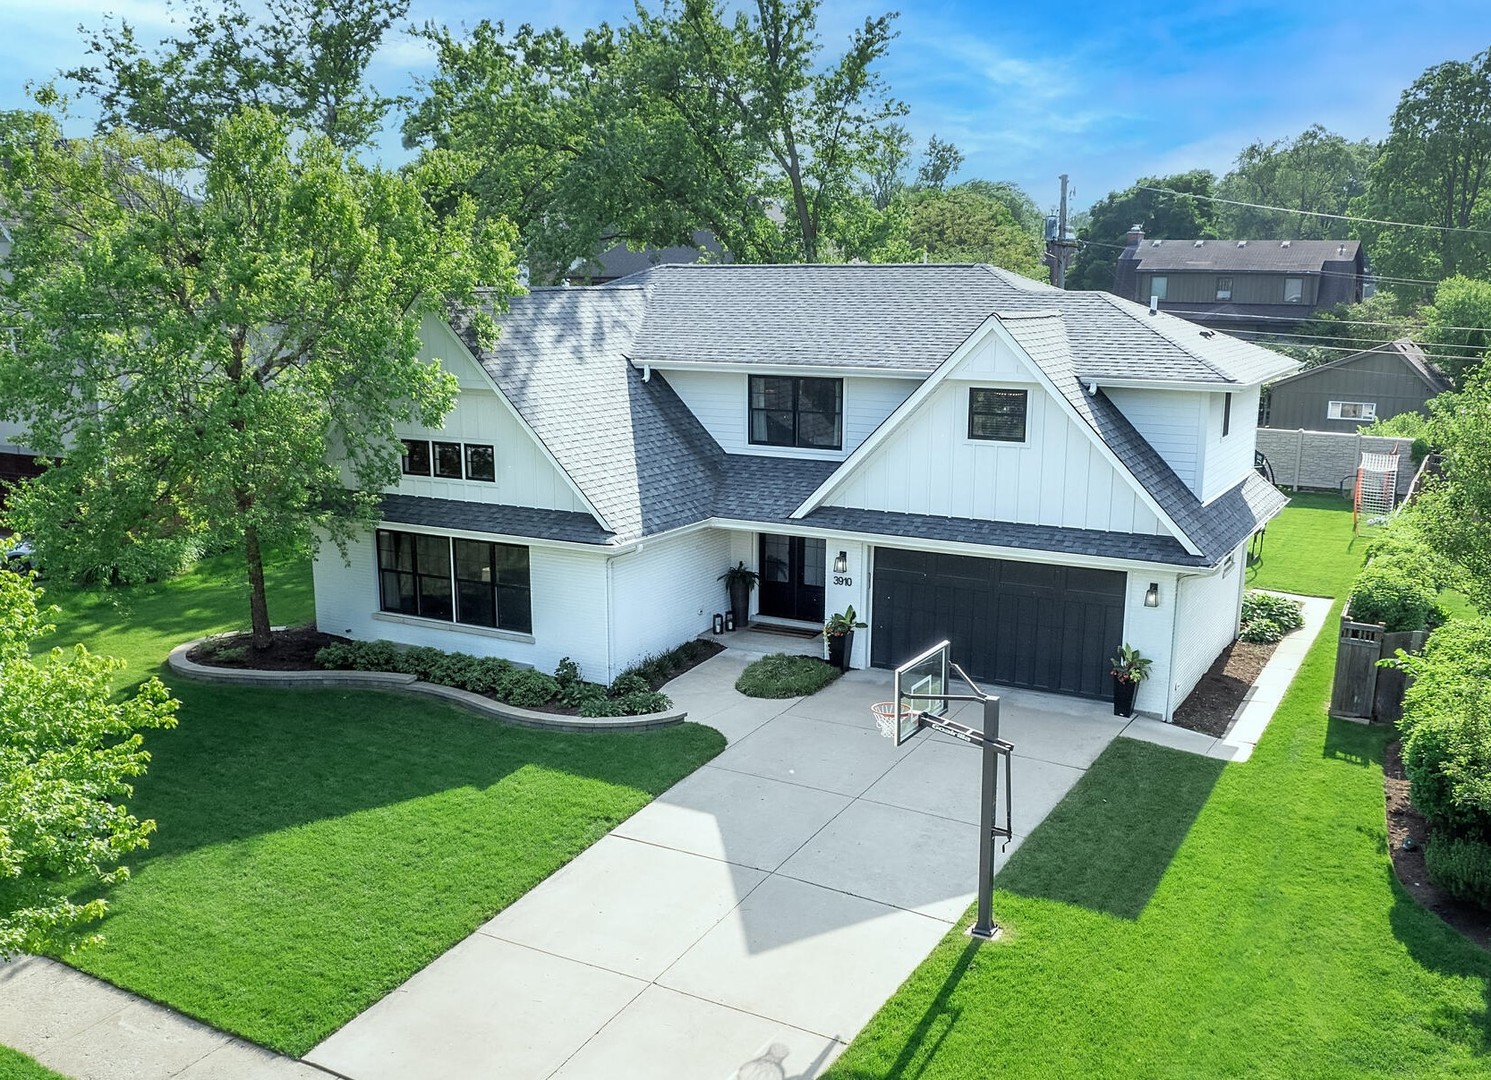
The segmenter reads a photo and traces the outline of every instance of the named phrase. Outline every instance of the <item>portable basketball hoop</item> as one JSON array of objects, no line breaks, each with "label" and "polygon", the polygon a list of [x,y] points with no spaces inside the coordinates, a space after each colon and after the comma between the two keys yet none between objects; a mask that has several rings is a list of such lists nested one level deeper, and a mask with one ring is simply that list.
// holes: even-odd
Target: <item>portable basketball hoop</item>
[{"label": "portable basketball hoop", "polygon": [[[1012,745],[999,737],[1000,699],[983,691],[950,657],[950,643],[945,640],[895,668],[894,700],[870,705],[879,732],[900,746],[928,728],[982,749],[979,871],[977,913],[971,936],[990,940],[1000,933],[992,917],[992,886],[996,844],[1002,838],[1007,843],[1012,837],[1012,798],[1010,780]],[[977,702],[982,704],[982,727],[977,729],[945,717],[951,702]],[[1005,825],[997,824],[1000,758],[1004,762]],[[969,693],[950,693],[950,677],[955,674],[968,687]]]}]

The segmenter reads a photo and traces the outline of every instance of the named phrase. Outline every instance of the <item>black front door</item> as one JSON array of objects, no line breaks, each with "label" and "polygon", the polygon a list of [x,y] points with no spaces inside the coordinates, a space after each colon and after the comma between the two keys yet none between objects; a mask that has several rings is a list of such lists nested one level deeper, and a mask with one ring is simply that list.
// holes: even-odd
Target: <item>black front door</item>
[{"label": "black front door", "polygon": [[822,623],[824,615],[826,544],[825,540],[762,534],[760,538],[760,592],[759,611],[761,615]]}]

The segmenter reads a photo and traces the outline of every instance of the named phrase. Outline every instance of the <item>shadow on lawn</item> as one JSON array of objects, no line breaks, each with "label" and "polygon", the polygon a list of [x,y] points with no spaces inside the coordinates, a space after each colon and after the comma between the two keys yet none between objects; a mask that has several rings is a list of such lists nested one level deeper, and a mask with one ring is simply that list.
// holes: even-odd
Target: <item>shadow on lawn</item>
[{"label": "shadow on lawn", "polygon": [[1365,767],[1369,766],[1380,767],[1383,761],[1384,746],[1395,730],[1391,725],[1358,723],[1353,721],[1329,717],[1323,749],[1323,757]]},{"label": "shadow on lawn", "polygon": [[1389,861],[1385,869],[1394,902],[1388,916],[1395,936],[1419,965],[1436,973],[1479,983],[1480,1007],[1457,1010],[1447,1001],[1440,1005],[1441,1016],[1436,1018],[1437,1025],[1467,1029],[1475,1034],[1477,1052],[1483,1055],[1491,1052],[1491,954],[1477,946],[1420,904],[1402,887]]},{"label": "shadow on lawn", "polygon": [[1224,762],[1129,739],[1115,739],[1073,789],[1015,853],[996,879],[998,887],[1021,896],[1053,900],[1132,920],[1139,917],[1226,766]]}]

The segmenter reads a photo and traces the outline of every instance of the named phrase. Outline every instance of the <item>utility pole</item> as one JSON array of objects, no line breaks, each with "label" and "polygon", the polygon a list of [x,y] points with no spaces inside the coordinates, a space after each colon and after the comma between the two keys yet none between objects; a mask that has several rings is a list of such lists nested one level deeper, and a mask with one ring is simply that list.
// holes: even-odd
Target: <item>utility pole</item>
[{"label": "utility pole", "polygon": [[1042,261],[1050,268],[1051,283],[1058,288],[1064,289],[1067,266],[1076,247],[1075,240],[1070,233],[1068,223],[1068,175],[1063,173],[1060,177],[1061,190],[1059,214],[1046,217],[1046,251]]}]

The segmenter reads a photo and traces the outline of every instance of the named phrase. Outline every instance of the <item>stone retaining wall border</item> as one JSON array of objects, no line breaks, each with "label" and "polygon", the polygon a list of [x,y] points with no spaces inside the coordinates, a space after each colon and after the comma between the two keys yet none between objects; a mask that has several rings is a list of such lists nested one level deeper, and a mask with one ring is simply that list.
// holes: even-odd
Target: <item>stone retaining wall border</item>
[{"label": "stone retaining wall border", "polygon": [[332,671],[263,671],[217,667],[196,663],[188,658],[188,653],[209,638],[186,642],[171,650],[167,663],[172,672],[191,679],[214,684],[281,689],[372,689],[423,695],[446,700],[483,716],[523,727],[570,732],[623,731],[647,731],[683,723],[688,713],[682,709],[634,716],[590,718],[552,714],[516,707],[461,689],[418,680],[414,675],[394,672]]}]

